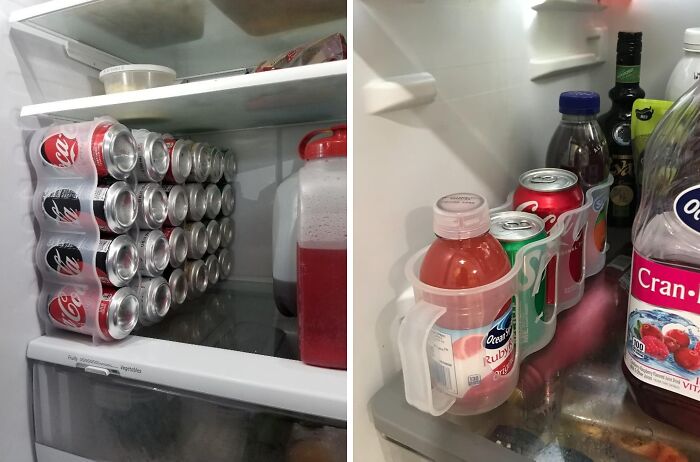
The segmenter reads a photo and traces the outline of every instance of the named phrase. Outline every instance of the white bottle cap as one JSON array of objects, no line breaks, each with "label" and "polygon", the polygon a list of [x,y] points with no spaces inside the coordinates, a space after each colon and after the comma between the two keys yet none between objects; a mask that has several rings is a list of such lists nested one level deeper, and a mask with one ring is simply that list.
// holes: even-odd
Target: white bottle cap
[{"label": "white bottle cap", "polygon": [[435,234],[441,237],[452,240],[460,240],[475,237],[486,233],[490,226],[490,216],[487,201],[479,195],[470,193],[456,193],[440,198],[433,207],[434,214],[433,227]]},{"label": "white bottle cap", "polygon": [[684,50],[694,52],[700,52],[700,28],[689,28],[685,30],[684,39]]}]

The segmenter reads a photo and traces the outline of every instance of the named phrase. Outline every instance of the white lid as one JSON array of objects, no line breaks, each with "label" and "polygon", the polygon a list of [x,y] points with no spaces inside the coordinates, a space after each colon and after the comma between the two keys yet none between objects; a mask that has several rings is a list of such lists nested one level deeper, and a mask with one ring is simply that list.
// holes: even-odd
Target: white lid
[{"label": "white lid", "polygon": [[131,72],[135,71],[146,72],[160,72],[172,75],[173,77],[177,76],[175,70],[165,66],[148,64],[132,64],[128,65],[120,65],[107,68],[101,71],[98,78],[101,80],[107,75],[120,72]]},{"label": "white lid", "polygon": [[685,30],[684,39],[684,50],[691,51],[700,52],[700,28],[689,28]]},{"label": "white lid", "polygon": [[457,193],[441,197],[433,207],[434,216],[433,221],[433,227],[435,234],[446,239],[457,240],[472,238],[486,233],[490,227],[490,218],[488,205],[485,199],[479,195],[470,193]]}]

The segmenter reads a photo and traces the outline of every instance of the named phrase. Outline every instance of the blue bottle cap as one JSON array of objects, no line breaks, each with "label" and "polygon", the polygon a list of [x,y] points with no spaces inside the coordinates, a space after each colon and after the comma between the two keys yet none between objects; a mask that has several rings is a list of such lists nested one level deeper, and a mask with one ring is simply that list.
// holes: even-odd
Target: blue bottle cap
[{"label": "blue bottle cap", "polygon": [[600,98],[599,93],[587,91],[569,91],[561,93],[559,100],[559,112],[568,115],[595,115],[599,113],[600,109]]}]

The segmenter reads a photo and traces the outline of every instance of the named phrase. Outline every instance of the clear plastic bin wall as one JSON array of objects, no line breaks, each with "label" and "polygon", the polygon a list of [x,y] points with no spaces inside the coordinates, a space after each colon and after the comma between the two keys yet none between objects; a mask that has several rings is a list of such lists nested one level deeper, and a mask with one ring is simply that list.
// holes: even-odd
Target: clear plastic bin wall
[{"label": "clear plastic bin wall", "polygon": [[[604,220],[612,177],[605,182],[587,191],[584,206],[561,215],[546,238],[526,245],[519,250],[510,272],[498,281],[477,288],[458,290],[436,288],[421,282],[418,277],[426,247],[414,255],[406,264],[406,276],[413,289],[415,303],[406,313],[399,326],[398,343],[403,371],[406,398],[408,403],[421,410],[437,416],[447,412],[466,415],[479,414],[493,409],[507,400],[516,387],[520,363],[529,355],[547,345],[555,333],[558,313],[576,305],[583,295],[585,278],[596,274],[604,268],[605,261]],[[498,349],[499,358],[481,356],[472,349],[464,348],[467,353],[453,354],[453,345],[445,345],[455,361],[444,370],[435,366],[431,369],[430,350],[431,335],[438,319],[449,310],[468,307],[471,325],[493,326],[502,314],[502,307],[511,300],[514,304],[515,328],[513,351]],[[540,282],[551,269],[556,272],[554,302],[540,307],[535,306],[535,296],[541,288]],[[582,273],[578,279],[573,268],[577,263],[573,255],[582,245]],[[513,209],[510,197],[506,204],[491,210],[495,213]],[[443,377],[449,373],[454,379],[454,384]]]},{"label": "clear plastic bin wall", "polygon": [[[176,389],[165,388],[113,376],[103,377],[72,368],[41,362],[32,362],[35,438],[36,444],[89,460],[155,462],[191,461],[262,462],[274,460],[296,460],[310,451],[319,455],[319,459],[335,462],[346,461],[346,430],[344,422],[322,420],[318,417],[296,414],[241,402],[220,399]],[[51,462],[40,457],[37,462]]]},{"label": "clear plastic bin wall", "polygon": [[[92,133],[101,122],[118,123],[113,119],[101,118],[90,122],[49,126],[36,131],[29,140],[29,155],[36,174],[37,182],[33,202],[33,210],[40,230],[36,250],[36,264],[42,278],[42,285],[38,308],[38,314],[47,333],[56,328],[49,319],[49,309],[59,318],[67,328],[93,335],[94,341],[109,340],[99,331],[98,308],[102,294],[102,288],[96,269],[96,255],[100,234],[93,210],[93,200],[98,182],[98,175],[92,155]],[[51,195],[62,195],[71,199],[71,206],[51,200]],[[60,255],[56,253],[54,245],[74,245]],[[131,285],[139,283],[137,275]]]}]

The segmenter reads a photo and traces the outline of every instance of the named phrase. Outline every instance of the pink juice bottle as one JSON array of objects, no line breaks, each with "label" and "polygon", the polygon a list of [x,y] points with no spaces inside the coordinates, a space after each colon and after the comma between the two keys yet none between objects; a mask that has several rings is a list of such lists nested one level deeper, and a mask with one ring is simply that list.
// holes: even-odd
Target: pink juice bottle
[{"label": "pink juice bottle", "polygon": [[[320,367],[345,369],[347,364],[347,223],[347,148],[346,125],[340,125],[327,129],[311,131],[299,144],[299,153],[306,163],[299,171],[299,204],[297,245],[297,288],[300,355],[303,362]],[[317,134],[326,133],[331,136],[312,140]]]},{"label": "pink juice bottle", "polygon": [[675,103],[657,127],[648,143],[644,163],[641,203],[634,224],[632,238],[634,248],[631,276],[631,284],[626,326],[626,338],[623,370],[632,393],[640,407],[651,416],[700,437],[700,343],[700,87],[696,85]]},{"label": "pink juice bottle", "polygon": [[[431,333],[429,343],[431,374],[438,389],[459,398],[449,411],[456,414],[473,414],[477,403],[500,388],[510,385],[508,381],[501,380],[501,376],[509,374],[514,367],[515,353],[515,341],[512,304],[510,299],[501,307],[495,307],[490,316],[470,306],[447,306],[447,312],[438,319]],[[422,263],[419,277],[422,282],[431,286],[446,289],[462,289],[482,286],[498,280],[507,274],[511,267],[509,258],[502,246],[489,232],[490,222],[488,206],[484,198],[476,194],[460,193],[442,197],[434,206],[434,231],[437,237],[427,252]]]}]

